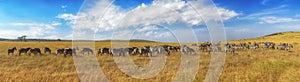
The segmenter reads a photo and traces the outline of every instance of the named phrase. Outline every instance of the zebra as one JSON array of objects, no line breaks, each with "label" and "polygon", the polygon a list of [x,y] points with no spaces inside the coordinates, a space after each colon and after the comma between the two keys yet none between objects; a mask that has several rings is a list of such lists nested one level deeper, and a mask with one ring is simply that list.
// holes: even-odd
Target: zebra
[{"label": "zebra", "polygon": [[185,54],[196,54],[195,50],[185,45],[183,45],[182,49],[181,47],[181,52],[183,52]]},{"label": "zebra", "polygon": [[284,50],[287,45],[288,47],[288,43],[280,43],[277,47],[277,49],[282,50]]},{"label": "zebra", "polygon": [[264,44],[263,48],[266,49],[275,49],[275,43],[271,42],[264,42]]},{"label": "zebra", "polygon": [[140,55],[145,55],[143,54],[150,56],[152,56],[153,48],[152,48],[149,46],[145,46],[139,50]]},{"label": "zebra", "polygon": [[254,50],[258,49],[259,48],[259,44],[255,42],[254,42],[252,46],[250,41],[249,43],[248,41],[249,45],[247,45],[247,49]]},{"label": "zebra", "polygon": [[33,48],[35,49],[31,49],[29,50],[29,54],[30,56],[32,52],[34,55],[40,54],[38,55],[41,55],[41,50],[38,48]]},{"label": "zebra", "polygon": [[177,46],[164,45],[160,46],[153,46],[158,48],[161,47],[169,51],[173,50],[171,51],[177,51],[175,52],[179,51],[179,47]]},{"label": "zebra", "polygon": [[170,53],[170,49],[174,49],[175,48],[171,46],[167,47],[166,47],[157,46],[153,47],[153,49],[152,53],[156,52],[158,54],[167,54],[169,57]]},{"label": "zebra", "polygon": [[248,46],[248,49],[255,50],[260,47],[258,46],[252,45],[254,46]]},{"label": "zebra", "polygon": [[225,47],[225,52],[231,52],[229,53],[234,54],[235,52],[235,47],[234,46],[236,45],[230,44],[226,44]]},{"label": "zebra", "polygon": [[278,51],[279,50],[283,50],[290,51],[291,49],[292,47],[293,49],[293,45],[286,43],[284,43],[277,46]]},{"label": "zebra", "polygon": [[291,45],[290,45],[286,47],[285,48],[286,51],[290,51],[292,47],[293,49],[293,46]]},{"label": "zebra", "polygon": [[199,45],[198,50],[200,50],[204,52],[210,51],[209,48],[210,48],[212,44],[208,42],[200,44],[200,47]]},{"label": "zebra", "polygon": [[127,51],[130,56],[131,54],[134,55],[138,54],[138,50],[140,50],[136,47],[133,47],[125,49],[126,53]]},{"label": "zebra", "polygon": [[18,49],[15,47],[11,48],[13,49],[8,49],[8,55],[12,54],[13,55],[14,55],[14,51]]},{"label": "zebra", "polygon": [[76,50],[78,50],[78,47],[75,48],[71,49],[73,48],[68,48],[64,49],[64,57],[66,57],[68,55],[72,55],[70,56],[76,55]]},{"label": "zebra", "polygon": [[60,49],[57,49],[56,51],[56,55],[63,54],[64,54],[65,50],[64,48]]},{"label": "zebra", "polygon": [[89,48],[83,48],[80,53],[82,54],[86,53],[90,54],[94,54],[93,50]]},{"label": "zebra", "polygon": [[112,55],[110,49],[108,48],[101,48],[103,49],[98,49],[98,55],[101,55],[105,53],[108,54]]},{"label": "zebra", "polygon": [[125,56],[126,52],[127,51],[123,48],[113,48],[115,49],[111,49],[111,52],[112,56],[117,55],[122,56],[120,55]]},{"label": "zebra", "polygon": [[31,48],[23,48],[19,49],[20,50],[18,51],[20,56],[22,53],[27,54],[28,52]]},{"label": "zebra", "polygon": [[47,51],[50,55],[51,53],[51,49],[47,47],[44,48],[44,52],[46,55]]}]

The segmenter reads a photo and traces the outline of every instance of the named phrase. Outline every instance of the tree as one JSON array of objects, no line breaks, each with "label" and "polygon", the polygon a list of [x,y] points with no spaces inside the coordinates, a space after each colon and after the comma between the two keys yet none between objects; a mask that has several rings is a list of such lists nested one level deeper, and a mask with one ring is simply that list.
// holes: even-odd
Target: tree
[{"label": "tree", "polygon": [[21,36],[23,37],[24,42],[27,42],[26,36],[27,37],[26,35]]},{"label": "tree", "polygon": [[22,37],[18,37],[18,40],[22,41]]},{"label": "tree", "polygon": [[26,38],[28,36],[24,35],[20,37],[17,38],[20,40],[26,42],[27,41]]}]

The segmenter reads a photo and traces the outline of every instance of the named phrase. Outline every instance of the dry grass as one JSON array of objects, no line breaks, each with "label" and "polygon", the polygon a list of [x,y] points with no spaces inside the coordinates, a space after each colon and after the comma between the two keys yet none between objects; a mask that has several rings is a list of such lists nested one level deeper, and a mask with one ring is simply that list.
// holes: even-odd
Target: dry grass
[{"label": "dry grass", "polygon": [[[264,50],[260,49],[256,50],[241,51],[237,51],[237,54],[227,54],[226,60],[222,74],[219,80],[220,81],[230,82],[234,81],[241,82],[274,82],[278,81],[289,82],[299,82],[300,74],[300,59],[299,55],[300,47],[299,45],[295,45],[291,52],[275,50]],[[15,46],[18,48],[27,47],[38,48],[49,47],[52,49],[64,48],[73,46],[71,42],[4,42],[0,42],[1,49],[0,50],[0,81],[59,81],[79,81],[73,61],[72,57],[64,58],[62,55],[56,56],[48,54],[41,56],[28,56],[24,55],[20,56],[8,56],[6,53],[8,48]],[[172,52],[171,56],[167,57],[167,62],[165,68],[156,76],[152,78],[148,79],[139,79],[133,78],[127,75],[119,70],[114,62],[113,58],[106,55],[97,57],[101,67],[108,79],[113,82],[124,81],[138,82],[143,81],[157,81],[161,82],[170,81],[174,78],[178,70],[180,62],[180,57],[179,52]],[[285,33],[282,35],[270,36],[266,37],[247,40],[231,41],[232,43],[247,42],[251,42],[255,41],[258,42],[269,41],[278,43],[283,42],[287,42],[292,43],[300,41],[300,33],[296,32],[297,33]],[[195,78],[195,82],[204,81],[210,62],[210,56],[208,53],[200,52],[201,56],[199,61],[200,63],[198,72]],[[143,66],[147,66],[149,63],[149,57],[143,57],[135,56],[131,59],[138,65]],[[163,45],[161,44],[179,45],[175,43],[150,43],[136,42],[134,43],[130,43],[130,46],[135,46],[139,47],[147,45]],[[110,47],[110,42],[96,42],[96,48]]]}]

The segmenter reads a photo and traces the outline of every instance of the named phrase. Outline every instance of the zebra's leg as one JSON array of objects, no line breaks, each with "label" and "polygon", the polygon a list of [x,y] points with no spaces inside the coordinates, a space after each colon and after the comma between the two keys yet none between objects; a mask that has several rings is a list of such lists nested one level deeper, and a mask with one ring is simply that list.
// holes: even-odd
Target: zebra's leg
[{"label": "zebra's leg", "polygon": [[151,52],[149,53],[150,55],[151,58],[153,56]]},{"label": "zebra's leg", "polygon": [[98,57],[100,55],[102,55],[101,51],[98,50],[97,53]]},{"label": "zebra's leg", "polygon": [[113,56],[113,53],[111,51],[110,55]]},{"label": "zebra's leg", "polygon": [[64,54],[64,58],[66,58],[67,54],[65,52]]}]

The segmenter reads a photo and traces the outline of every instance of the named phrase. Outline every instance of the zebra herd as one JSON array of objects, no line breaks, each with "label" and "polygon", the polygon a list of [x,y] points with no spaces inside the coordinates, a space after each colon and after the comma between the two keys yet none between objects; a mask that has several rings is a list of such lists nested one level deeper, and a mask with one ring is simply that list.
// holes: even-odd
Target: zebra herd
[{"label": "zebra herd", "polygon": [[[78,47],[72,48],[66,48],[56,49],[55,54],[58,55],[63,54],[65,58],[68,55],[76,55],[77,53],[84,54],[95,54],[99,55],[108,54],[112,56],[116,56],[135,55],[140,55],[140,56],[144,55],[149,56],[153,56],[153,54],[163,54],[169,56],[171,51],[173,52],[177,52],[181,51],[183,55],[184,54],[196,54],[196,51],[209,52],[219,52],[223,51],[226,52],[235,53],[236,50],[255,50],[259,48],[268,49],[274,49],[290,51],[293,47],[293,45],[288,43],[280,43],[280,44],[276,46],[274,42],[256,42],[250,43],[252,42],[235,44],[226,43],[223,47],[220,42],[218,43],[204,42],[206,43],[197,44],[193,44],[190,46],[197,46],[194,48],[190,47],[186,45],[180,46],[160,45],[162,46],[144,46],[140,48],[136,47],[122,48],[106,48],[106,47],[98,49],[96,54],[93,50],[94,49],[89,48],[85,48],[79,49]],[[41,50],[40,48],[20,48],[19,51],[16,47],[12,47],[14,48],[8,49],[8,55],[12,54],[13,55],[15,51],[18,51],[18,56],[19,55],[25,54],[30,55],[32,54],[37,55],[42,55]],[[48,53],[52,53],[51,49],[47,47],[43,48],[45,54]]]},{"label": "zebra herd", "polygon": [[[238,43],[240,44],[230,43],[232,44],[228,43],[224,44],[224,49],[223,51],[233,53],[235,53],[236,50],[255,50],[260,48],[265,49],[274,49],[290,51],[293,47],[293,45],[288,43],[281,43],[276,47],[275,43],[273,42],[250,42],[246,43]],[[222,51],[222,49],[221,43],[212,43],[206,42],[201,44],[200,44],[198,48],[198,50],[200,50],[206,52],[218,51]],[[213,45],[215,46],[212,46]]]},{"label": "zebra herd", "polygon": [[[31,55],[33,52],[34,55],[41,54],[41,50],[38,48],[20,48],[19,51],[19,53],[17,54],[21,55],[22,54],[26,54]],[[14,54],[14,51],[18,49],[15,47],[11,48],[13,49],[8,49],[8,56],[10,54]],[[47,52],[46,50],[45,52]],[[50,52],[51,52],[51,51],[50,50]]]},{"label": "zebra herd", "polygon": [[[136,47],[124,48],[106,48],[106,47],[98,49],[96,54],[99,55],[108,54],[112,56],[116,56],[135,55],[140,55],[153,56],[153,54],[162,54],[167,55],[169,56],[171,51],[177,51],[175,52],[181,51],[186,54],[196,54],[195,50],[185,45],[183,47],[177,46],[164,45],[160,46],[145,46],[141,48]],[[77,47],[73,48],[66,48],[56,49],[56,51],[54,54],[58,55],[63,54],[65,58],[68,55],[77,55],[78,53],[83,54],[94,54],[94,53],[93,49],[89,48],[84,48],[80,49]],[[18,50],[17,49],[16,47],[11,48],[13,49],[8,49],[8,55],[12,54],[13,55],[14,55],[15,51],[18,51],[18,54],[19,55],[25,54],[30,55],[33,53],[35,55],[42,55],[41,50],[40,48],[21,48]],[[44,49],[44,54],[48,53],[51,54],[52,52],[50,48],[46,47]]]}]

